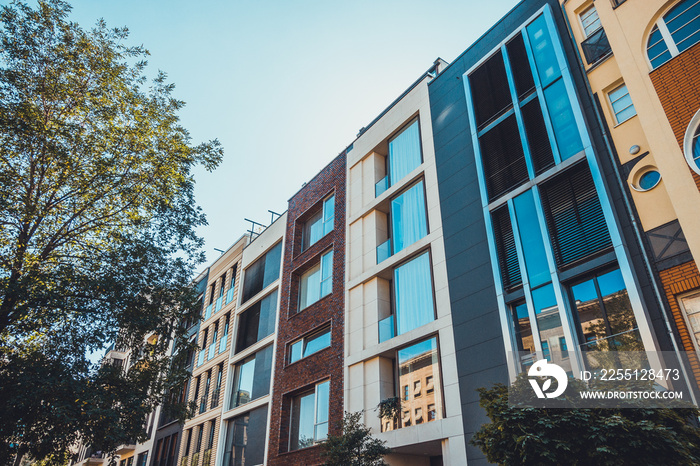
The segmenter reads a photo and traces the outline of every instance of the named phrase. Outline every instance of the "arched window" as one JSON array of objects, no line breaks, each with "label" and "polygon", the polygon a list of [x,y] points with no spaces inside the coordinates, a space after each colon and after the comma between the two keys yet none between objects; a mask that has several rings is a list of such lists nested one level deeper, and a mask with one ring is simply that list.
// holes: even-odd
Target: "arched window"
[{"label": "arched window", "polygon": [[661,18],[657,22],[651,31],[647,45],[647,52],[649,60],[653,69],[686,50],[700,41],[700,0],[682,0],[673,7]]},{"label": "arched window", "polygon": [[699,174],[700,174],[700,109],[693,117],[691,120],[685,135],[684,142],[684,151],[686,159],[692,170]]}]

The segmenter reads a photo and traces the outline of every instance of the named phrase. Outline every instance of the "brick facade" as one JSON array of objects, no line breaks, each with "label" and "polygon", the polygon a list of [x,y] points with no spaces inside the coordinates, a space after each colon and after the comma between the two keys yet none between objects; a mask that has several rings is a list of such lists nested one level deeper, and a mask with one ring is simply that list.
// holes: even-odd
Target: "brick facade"
[{"label": "brick facade", "polygon": [[[700,108],[700,80],[696,79],[700,72],[700,43],[699,43],[652,71],[650,76],[679,145],[683,150],[683,139],[691,119]],[[699,190],[700,188],[700,175],[689,169]]]},{"label": "brick facade", "polygon": [[694,261],[690,261],[672,268],[659,272],[659,276],[663,285],[665,295],[677,329],[681,339],[682,346],[681,350],[688,352],[688,356],[698,385],[700,386],[700,362],[697,357],[692,335],[687,326],[678,301],[678,296],[687,292],[700,288],[700,274]]},{"label": "brick facade", "polygon": [[[322,463],[318,446],[288,452],[291,403],[293,396],[313,389],[315,383],[330,379],[329,416],[329,433],[336,434],[343,414],[344,302],[345,260],[346,156],[343,152],[289,200],[288,216],[282,273],[279,319],[269,436],[268,465],[310,465]],[[298,307],[299,279],[304,272],[319,263],[321,255],[333,249],[332,292],[299,312]],[[305,222],[322,209],[323,199],[335,193],[335,210],[334,229],[302,253],[302,230]],[[287,355],[289,344],[329,323],[331,327],[331,346],[288,365]]]}]

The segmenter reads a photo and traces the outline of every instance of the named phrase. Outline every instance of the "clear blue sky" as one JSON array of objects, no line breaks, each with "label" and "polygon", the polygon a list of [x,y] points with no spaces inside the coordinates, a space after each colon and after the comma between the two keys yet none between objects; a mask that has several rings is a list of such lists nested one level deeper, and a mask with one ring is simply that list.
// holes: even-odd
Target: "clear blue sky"
[{"label": "clear blue sky", "polygon": [[214,173],[196,172],[196,198],[208,217],[209,225],[198,232],[206,239],[207,260],[211,261],[219,255],[213,248],[226,249],[249,228],[245,218],[269,223],[268,209],[283,213],[290,197],[308,180],[353,141],[359,129],[371,121],[439,57],[450,62],[515,5],[517,0],[462,1],[394,0],[285,0],[197,0],[73,0],[71,19],[85,27],[93,25],[98,18],[104,18],[109,26],[127,26],[131,33],[129,45],[143,44],[150,51],[149,66],[152,73],[161,68],[176,85],[175,96],[188,104],[181,113],[183,125],[190,130],[194,143],[214,138],[221,140],[225,150],[224,162]]}]

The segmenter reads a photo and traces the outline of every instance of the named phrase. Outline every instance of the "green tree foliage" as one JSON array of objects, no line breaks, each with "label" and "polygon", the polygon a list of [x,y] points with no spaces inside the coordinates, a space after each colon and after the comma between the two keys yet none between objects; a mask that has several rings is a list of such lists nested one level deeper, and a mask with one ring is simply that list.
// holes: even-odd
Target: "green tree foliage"
[{"label": "green tree foliage", "polygon": [[[195,168],[215,169],[223,154],[217,140],[193,146],[188,131],[179,124],[178,112],[185,104],[172,96],[174,87],[160,71],[151,82],[146,79],[147,49],[127,46],[128,30],[108,28],[102,20],[89,32],[67,19],[71,6],[60,0],[41,0],[35,8],[16,1],[0,8],[0,401],[0,465],[17,453],[27,453],[39,460],[64,450],[77,439],[107,452],[125,440],[144,438],[146,415],[186,377],[181,365],[171,365],[170,342],[184,355],[183,318],[196,319],[199,315],[193,290],[188,286],[195,266],[202,260],[201,243],[194,230],[206,221],[193,196]],[[132,350],[136,363],[126,372],[110,366],[94,367],[85,355],[105,347],[108,342]],[[156,334],[160,337],[148,344],[145,337]]]},{"label": "green tree foliage", "polygon": [[[653,409],[636,408],[616,409],[552,409],[522,408],[508,405],[508,386],[497,384],[489,389],[479,388],[480,402],[491,422],[482,426],[470,442],[480,448],[490,462],[503,465],[520,465],[524,464],[543,465],[695,465],[700,464],[700,430],[691,423],[700,413],[696,407]],[[527,390],[527,378],[521,376],[515,382],[515,389]],[[581,390],[581,382],[570,380],[567,392]]]},{"label": "green tree foliage", "polygon": [[381,457],[391,452],[385,442],[372,437],[369,429],[361,422],[362,412],[350,413],[346,412],[342,422],[342,431],[340,435],[329,435],[327,440],[323,443],[321,456],[326,465],[341,466],[380,466],[386,464]]}]

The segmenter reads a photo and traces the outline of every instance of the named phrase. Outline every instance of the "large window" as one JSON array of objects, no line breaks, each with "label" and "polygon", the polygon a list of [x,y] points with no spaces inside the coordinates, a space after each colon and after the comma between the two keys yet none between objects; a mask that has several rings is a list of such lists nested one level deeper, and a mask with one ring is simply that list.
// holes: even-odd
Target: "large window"
[{"label": "large window", "polygon": [[575,305],[581,348],[587,351],[607,351],[612,350],[643,351],[643,346],[637,328],[637,324],[620,269],[615,270],[598,274],[571,287],[571,293]]},{"label": "large window", "polygon": [[332,231],[334,227],[335,212],[335,196],[332,195],[323,200],[322,209],[304,224],[302,236],[302,250],[306,249],[315,243],[327,234]]},{"label": "large window", "polygon": [[239,325],[236,344],[236,353],[240,352],[264,338],[270,335],[274,332],[276,321],[277,295],[277,291],[275,291],[254,304],[240,315],[239,320]]},{"label": "large window", "polygon": [[289,354],[289,364],[315,353],[331,345],[331,332],[330,325],[321,330],[315,332],[296,341],[290,345]]},{"label": "large window", "polygon": [[224,451],[223,466],[251,466],[263,464],[264,460],[265,442],[267,435],[267,415],[268,407],[264,406],[252,410],[247,413],[227,421],[225,446]]},{"label": "large window", "polygon": [[302,275],[300,281],[300,287],[299,296],[300,296],[299,311],[304,309],[332,292],[333,253],[332,250],[321,256],[320,262]]},{"label": "large window", "polygon": [[395,184],[416,168],[422,163],[422,154],[418,119],[416,120],[405,129],[398,135],[389,141],[389,152],[388,157],[389,175],[390,185]]},{"label": "large window", "polygon": [[422,180],[409,188],[391,201],[391,221],[393,245],[393,252],[396,253],[427,235],[427,224],[424,185]]},{"label": "large window", "polygon": [[694,45],[700,41],[700,0],[683,0],[673,7],[661,18],[657,22],[651,31],[647,44],[647,54],[653,70],[654,69]]},{"label": "large window", "polygon": [[229,410],[269,394],[272,363],[272,346],[268,346],[253,355],[237,363],[234,371],[233,388],[229,405]]},{"label": "large window", "polygon": [[279,276],[282,247],[282,243],[280,242],[245,270],[242,301],[244,303],[275,281]]},{"label": "large window", "polygon": [[290,450],[295,450],[311,446],[327,438],[328,432],[329,406],[329,390],[330,382],[326,381],[316,385],[313,390],[293,398],[291,408]]}]

